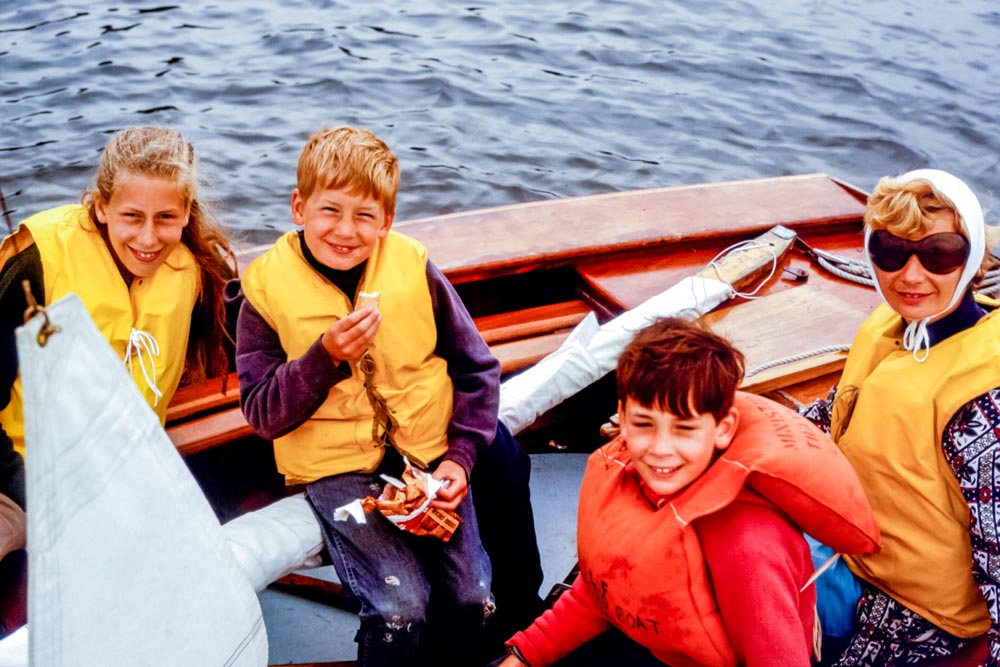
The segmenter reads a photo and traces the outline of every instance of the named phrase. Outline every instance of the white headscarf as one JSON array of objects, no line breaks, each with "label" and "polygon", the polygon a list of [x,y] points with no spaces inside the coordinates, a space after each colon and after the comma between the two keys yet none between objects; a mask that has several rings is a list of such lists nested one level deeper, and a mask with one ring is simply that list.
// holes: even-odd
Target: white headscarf
[{"label": "white headscarf", "polygon": [[[923,362],[929,354],[930,342],[926,327],[930,321],[948,311],[962,298],[968,286],[979,270],[986,251],[985,230],[982,209],[976,196],[962,180],[947,172],[934,169],[920,169],[905,173],[896,179],[903,184],[916,180],[926,180],[953,205],[958,215],[958,222],[970,244],[970,253],[948,306],[938,313],[916,321],[909,322],[904,332],[903,341],[904,348],[912,351],[916,361]],[[865,228],[865,258],[874,279],[875,273],[868,250],[871,228]],[[877,280],[873,280],[876,290],[885,302],[885,297]]]}]

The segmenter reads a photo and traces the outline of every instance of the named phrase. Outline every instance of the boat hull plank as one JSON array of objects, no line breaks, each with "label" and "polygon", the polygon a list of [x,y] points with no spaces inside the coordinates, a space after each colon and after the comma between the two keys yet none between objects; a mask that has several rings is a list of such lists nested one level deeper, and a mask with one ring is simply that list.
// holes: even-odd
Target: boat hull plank
[{"label": "boat hull plank", "polygon": [[634,251],[654,246],[737,235],[745,238],[758,235],[777,224],[800,228],[860,220],[864,209],[859,194],[824,174],[816,174],[701,185],[661,188],[520,204],[398,223],[397,229],[425,243],[433,260],[455,284],[578,261],[585,258]]},{"label": "boat hull plank", "polygon": [[[623,310],[634,308],[669,286],[702,270],[725,246],[717,240],[710,244],[693,239],[687,242],[626,258],[599,259],[581,263],[578,270],[587,287],[608,303]],[[819,282],[833,295],[857,306],[872,309],[879,301],[877,294],[872,290],[830,274],[810,261],[802,252],[791,252],[779,263],[775,272],[761,287],[758,295],[772,294],[801,286],[801,282],[792,280],[793,274],[783,271],[786,267],[805,274],[807,283]],[[862,259],[861,218],[854,223],[821,233],[808,230],[798,232],[801,239],[813,246],[850,259]],[[744,240],[745,236],[735,236],[725,240],[726,245]],[[738,300],[731,307],[737,307],[744,302]]]}]

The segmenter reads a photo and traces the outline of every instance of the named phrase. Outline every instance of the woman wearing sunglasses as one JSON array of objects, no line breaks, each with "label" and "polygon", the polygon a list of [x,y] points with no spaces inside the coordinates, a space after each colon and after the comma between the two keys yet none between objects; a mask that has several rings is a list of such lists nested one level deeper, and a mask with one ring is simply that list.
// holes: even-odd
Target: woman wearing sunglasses
[{"label": "woman wearing sunglasses", "polygon": [[858,332],[832,402],[812,406],[806,416],[830,428],[831,435],[854,466],[877,517],[882,538],[882,551],[870,556],[844,556],[846,564],[817,582],[827,663],[840,667],[906,664],[958,652],[969,639],[989,632],[990,665],[1000,664],[1000,524],[1000,443],[1000,312],[974,298],[972,289],[987,256],[983,214],[977,199],[963,181],[943,171],[923,169],[880,181],[869,199],[865,216],[865,248],[876,286],[885,303],[874,311]]}]

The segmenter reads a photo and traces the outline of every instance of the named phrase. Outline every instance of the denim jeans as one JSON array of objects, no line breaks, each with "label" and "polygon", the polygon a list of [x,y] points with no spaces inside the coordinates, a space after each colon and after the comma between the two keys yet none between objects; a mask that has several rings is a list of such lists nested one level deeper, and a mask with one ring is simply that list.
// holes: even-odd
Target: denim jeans
[{"label": "denim jeans", "polygon": [[504,641],[529,625],[545,609],[538,593],[544,577],[536,536],[530,494],[531,461],[504,424],[499,421],[495,439],[489,446],[479,451],[472,475],[472,484],[476,491],[474,502],[482,541],[492,565],[492,587],[496,600],[497,612],[487,629],[488,636],[484,648],[487,653],[502,654]]},{"label": "denim jeans", "polygon": [[366,515],[366,524],[333,520],[333,510],[358,498],[379,495],[385,484],[380,475],[401,476],[402,460],[389,448],[381,465],[373,473],[346,473],[320,479],[306,486],[306,497],[319,517],[330,556],[343,585],[360,603],[361,628],[358,634],[359,667],[405,667],[411,665],[473,665],[478,659],[480,640],[486,619],[493,611],[490,562],[481,543],[470,490],[457,509],[462,522],[447,544],[434,537],[413,535],[400,530],[376,511]]}]

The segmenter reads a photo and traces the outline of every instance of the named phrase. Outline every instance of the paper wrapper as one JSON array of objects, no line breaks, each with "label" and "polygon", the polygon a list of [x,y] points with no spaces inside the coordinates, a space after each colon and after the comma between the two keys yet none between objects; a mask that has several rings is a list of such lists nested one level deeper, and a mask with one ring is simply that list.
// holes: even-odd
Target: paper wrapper
[{"label": "paper wrapper", "polygon": [[442,484],[428,473],[414,468],[408,464],[403,473],[403,481],[383,475],[387,483],[379,498],[367,497],[356,501],[335,510],[334,520],[347,520],[350,516],[360,523],[365,523],[364,514],[377,510],[400,529],[416,535],[430,535],[448,543],[460,523],[460,518],[455,512],[429,506]]}]

